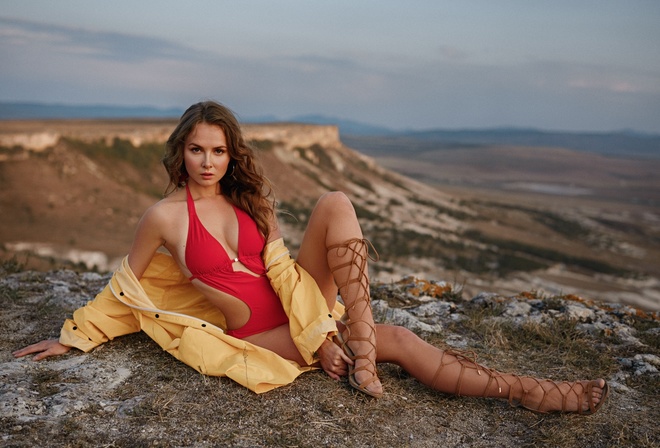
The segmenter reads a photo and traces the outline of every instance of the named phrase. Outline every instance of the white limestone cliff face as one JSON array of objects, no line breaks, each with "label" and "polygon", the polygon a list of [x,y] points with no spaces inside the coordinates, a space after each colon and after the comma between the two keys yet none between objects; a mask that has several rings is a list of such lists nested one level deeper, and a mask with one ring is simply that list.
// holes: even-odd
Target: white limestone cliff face
[{"label": "white limestone cliff face", "polygon": [[315,145],[319,145],[327,149],[334,149],[340,147],[341,144],[338,127],[330,125],[318,125],[289,123],[287,124],[250,124],[242,126],[247,140],[268,140],[282,144],[285,148],[292,149],[297,147],[306,148]]},{"label": "white limestone cliff face", "polygon": [[[130,141],[134,146],[138,147],[145,143],[164,143],[176,125],[176,121],[155,123],[136,121],[139,126],[128,124],[122,125],[116,123],[108,133],[108,126],[96,129],[87,122],[79,122],[73,121],[60,126],[55,123],[49,125],[45,124],[41,130],[38,126],[22,131],[13,131],[17,128],[10,123],[0,123],[0,146],[11,148],[17,146],[32,151],[42,151],[47,148],[55,146],[62,137],[73,138],[88,142],[102,140],[109,144],[116,138]],[[317,144],[327,149],[341,147],[338,126],[288,123],[282,124],[249,124],[243,125],[245,140],[268,140],[280,144],[289,149],[300,147],[304,148]]]}]

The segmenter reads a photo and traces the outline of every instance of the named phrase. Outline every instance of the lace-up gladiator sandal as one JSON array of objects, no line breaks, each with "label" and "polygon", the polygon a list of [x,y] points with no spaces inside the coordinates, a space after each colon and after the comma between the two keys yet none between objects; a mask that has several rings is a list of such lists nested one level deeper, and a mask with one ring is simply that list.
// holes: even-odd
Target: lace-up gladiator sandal
[{"label": "lace-up gladiator sandal", "polygon": [[[353,360],[354,364],[349,366],[348,380],[350,385],[361,392],[376,398],[382,397],[383,393],[377,373],[376,362],[376,333],[370,303],[369,282],[367,272],[367,260],[378,261],[378,254],[368,240],[355,238],[340,244],[328,246],[328,261],[336,283],[345,306],[345,313],[341,320],[346,328],[344,332],[337,335],[337,339],[344,352]],[[357,380],[356,373],[366,372],[370,375],[365,379],[365,374],[360,374],[361,382]],[[372,257],[369,253],[370,248],[376,254]]]},{"label": "lace-up gladiator sandal", "polygon": [[[448,378],[442,378],[442,371],[451,368],[455,368],[457,363],[460,370],[453,393],[458,396],[464,395],[473,396],[507,398],[510,405],[527,409],[537,413],[574,413],[590,415],[598,411],[604,403],[609,392],[609,387],[605,381],[601,388],[599,380],[589,381],[563,382],[509,374],[503,374],[497,371],[477,364],[476,355],[472,352],[458,351],[449,349],[444,351],[431,385],[433,389],[451,393],[446,387],[442,387],[441,382],[448,382]],[[488,380],[485,386],[476,386],[477,389],[483,387],[482,393],[475,389],[475,379],[470,380],[469,390],[464,390],[464,375],[475,373],[479,376],[486,376]],[[595,387],[603,389],[599,401],[595,403],[593,391]],[[548,401],[556,400],[561,396],[561,407],[554,405]]]}]

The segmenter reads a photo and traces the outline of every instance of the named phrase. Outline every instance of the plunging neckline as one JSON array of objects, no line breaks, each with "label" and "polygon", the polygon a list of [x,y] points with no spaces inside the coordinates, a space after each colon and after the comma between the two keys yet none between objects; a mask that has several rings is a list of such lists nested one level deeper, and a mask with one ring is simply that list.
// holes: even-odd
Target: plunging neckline
[{"label": "plunging neckline", "polygon": [[[237,242],[236,257],[233,258],[228,255],[228,251],[224,246],[207,228],[201,220],[197,212],[194,198],[193,198],[188,186],[186,185],[187,196],[190,200],[192,205],[192,209],[199,224],[204,231],[221,249],[225,257],[232,265],[232,271],[233,269],[233,262],[239,262],[241,255],[241,234],[240,223],[235,204],[229,203],[232,209],[236,221],[237,233]],[[190,233],[190,228],[191,216],[189,216],[189,224],[187,240],[188,240]],[[188,211],[190,215],[191,209],[189,206]]]}]

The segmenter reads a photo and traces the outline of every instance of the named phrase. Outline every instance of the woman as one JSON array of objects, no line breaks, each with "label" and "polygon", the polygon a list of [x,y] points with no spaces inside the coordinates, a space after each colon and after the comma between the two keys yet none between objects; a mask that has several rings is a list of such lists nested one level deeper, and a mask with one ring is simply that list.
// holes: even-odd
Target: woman
[{"label": "woman", "polygon": [[[86,351],[116,336],[143,329],[166,350],[203,373],[226,375],[259,393],[287,383],[307,368],[319,366],[334,380],[347,375],[352,387],[376,398],[384,393],[376,368],[377,361],[397,363],[423,383],[439,391],[461,395],[503,398],[536,412],[566,412],[593,413],[602,406],[609,389],[604,380],[560,382],[500,373],[479,365],[464,354],[433,347],[403,327],[374,324],[370,306],[367,267],[369,251],[350,201],[342,193],[329,193],[321,197],[311,215],[296,262],[292,261],[283,245],[267,183],[243,139],[238,122],[230,110],[212,101],[191,105],[168,140],[163,162],[171,178],[166,197],[146,211],[138,226],[132,248],[106,289],[65,323],[60,340],[46,340],[14,352],[17,358],[36,352],[35,360],[66,353],[73,345]],[[168,251],[171,257],[156,253],[161,246]],[[335,301],[338,291],[345,307]]]}]

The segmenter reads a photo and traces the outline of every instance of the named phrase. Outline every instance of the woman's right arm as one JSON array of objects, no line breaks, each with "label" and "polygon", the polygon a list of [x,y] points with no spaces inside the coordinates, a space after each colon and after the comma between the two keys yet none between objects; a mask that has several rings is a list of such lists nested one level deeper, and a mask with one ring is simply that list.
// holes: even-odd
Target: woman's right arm
[{"label": "woman's right arm", "polygon": [[160,202],[147,210],[139,222],[137,227],[132,245],[128,255],[128,262],[132,272],[139,280],[146,270],[158,248],[165,244],[164,231],[164,226],[168,225],[167,215]]},{"label": "woman's right arm", "polygon": [[[143,216],[138,225],[135,236],[129,255],[129,266],[138,279],[141,278],[158,248],[164,243],[159,226],[160,222],[157,211],[153,206]],[[57,356],[65,354],[69,352],[71,347],[61,344],[58,339],[47,339],[12,352],[13,356],[17,358],[36,353],[33,359],[37,361],[53,356]]]}]

